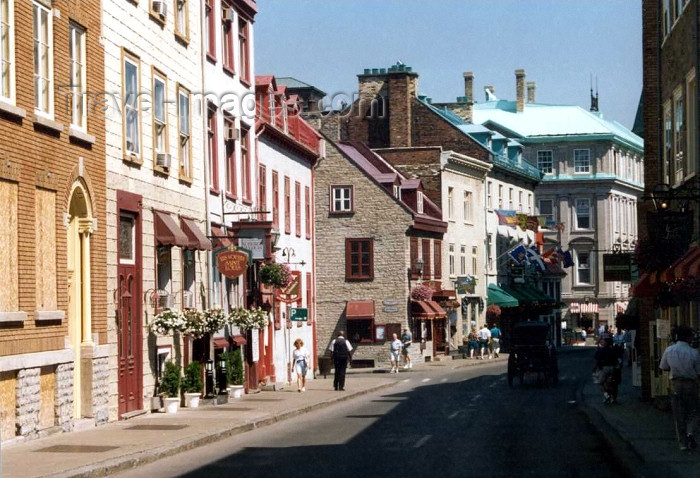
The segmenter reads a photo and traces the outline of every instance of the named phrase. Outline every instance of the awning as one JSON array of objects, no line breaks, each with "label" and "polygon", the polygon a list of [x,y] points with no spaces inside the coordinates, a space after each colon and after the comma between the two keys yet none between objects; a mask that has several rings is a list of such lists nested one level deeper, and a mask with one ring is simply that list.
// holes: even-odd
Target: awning
[{"label": "awning", "polygon": [[241,346],[239,345],[244,345],[248,342],[247,341],[243,335],[235,334],[237,335],[230,336],[231,341],[236,345]]},{"label": "awning", "polygon": [[223,247],[227,247],[231,245],[231,241],[226,235],[220,227],[212,226],[211,229],[212,237],[213,235],[212,241],[214,245],[217,249]]},{"label": "awning", "polygon": [[443,289],[444,290],[439,290],[434,292],[433,294],[433,298],[436,299],[443,299],[445,300],[450,299],[454,299],[456,298],[456,294],[455,290]]},{"label": "awning", "polygon": [[436,302],[432,300],[427,300],[429,301],[425,301],[430,308],[435,312],[435,318],[442,318],[446,317],[447,314],[445,310]]},{"label": "awning", "polygon": [[503,286],[502,289],[507,293],[517,299],[520,305],[554,305],[555,300],[545,294],[537,289],[528,285],[513,285],[508,287]]},{"label": "awning", "polygon": [[436,312],[432,307],[430,307],[426,301],[411,301],[411,316],[415,318],[424,319],[431,319],[435,318]]},{"label": "awning", "polygon": [[588,313],[592,314],[596,314],[599,313],[599,307],[598,303],[592,302],[585,303],[585,302],[580,304],[580,309],[582,314]]},{"label": "awning", "polygon": [[181,222],[182,230],[189,239],[188,249],[203,250],[212,250],[212,243],[201,230],[197,225],[193,219],[181,218]]},{"label": "awning", "polygon": [[656,275],[656,273],[643,273],[640,277],[635,284],[631,287],[631,295],[635,297],[639,297],[652,296],[658,292],[660,288],[660,282],[656,281],[652,284],[651,277]]},{"label": "awning", "polygon": [[495,284],[489,284],[487,290],[487,305],[497,305],[501,307],[516,307],[519,305],[518,300],[506,292]]},{"label": "awning", "polygon": [[167,246],[175,246],[186,247],[189,243],[189,239],[181,229],[177,225],[171,216],[167,213],[159,211],[154,211],[154,224],[156,240],[158,245]]},{"label": "awning", "polygon": [[214,338],[213,341],[214,347],[215,349],[228,348],[230,345],[228,338],[220,337],[218,338]]},{"label": "awning", "polygon": [[579,314],[580,312],[580,303],[576,302],[572,302],[569,306],[569,312],[573,314]]},{"label": "awning", "polygon": [[358,319],[356,320],[367,319],[373,319],[375,314],[374,300],[362,300],[360,301],[348,301],[346,308],[346,319],[349,320]]}]

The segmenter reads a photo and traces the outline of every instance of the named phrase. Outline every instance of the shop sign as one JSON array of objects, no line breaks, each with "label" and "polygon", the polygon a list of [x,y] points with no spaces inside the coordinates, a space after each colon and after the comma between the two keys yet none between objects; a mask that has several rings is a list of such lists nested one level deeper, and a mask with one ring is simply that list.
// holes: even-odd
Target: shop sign
[{"label": "shop sign", "polygon": [[224,276],[230,279],[235,279],[244,273],[248,266],[248,260],[249,256],[245,252],[238,250],[232,251],[228,249],[217,254],[217,268]]},{"label": "shop sign", "polygon": [[264,238],[253,238],[239,237],[238,242],[239,246],[248,250],[251,251],[251,255],[253,260],[265,259],[264,252]]},{"label": "shop sign", "polygon": [[615,254],[603,254],[603,263],[604,281],[607,282],[619,281],[626,282],[631,282],[632,278],[632,253],[619,253]]},{"label": "shop sign", "polygon": [[458,276],[456,282],[457,292],[463,294],[475,294],[476,277],[472,276]]},{"label": "shop sign", "polygon": [[398,304],[398,300],[394,299],[386,299],[382,301],[383,308],[382,309],[384,313],[395,313],[399,311]]},{"label": "shop sign", "polygon": [[293,278],[289,285],[284,289],[276,289],[275,296],[276,299],[284,303],[294,303],[300,301],[301,275],[301,271],[291,271]]},{"label": "shop sign", "polygon": [[306,321],[308,318],[308,309],[306,308],[291,308],[290,311],[290,320],[293,321]]}]

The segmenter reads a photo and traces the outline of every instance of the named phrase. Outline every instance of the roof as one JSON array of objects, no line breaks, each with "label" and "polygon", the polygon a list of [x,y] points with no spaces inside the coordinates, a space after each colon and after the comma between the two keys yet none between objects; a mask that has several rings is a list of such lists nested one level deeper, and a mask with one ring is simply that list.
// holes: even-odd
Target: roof
[{"label": "roof", "polygon": [[294,89],[311,89],[315,90],[323,96],[327,95],[325,92],[319,89],[314,86],[304,82],[292,77],[277,77],[276,79],[278,84],[283,85],[289,88]]},{"label": "roof", "polygon": [[643,152],[644,140],[618,122],[605,120],[602,114],[588,111],[579,106],[565,105],[550,105],[534,103],[525,103],[523,112],[517,113],[516,108],[516,101],[494,100],[488,102],[474,104],[473,115],[474,122],[480,124],[494,124],[512,133],[521,141],[546,138],[550,137],[559,140],[572,140],[583,141],[591,139],[603,139],[607,137],[614,139],[632,149]]}]

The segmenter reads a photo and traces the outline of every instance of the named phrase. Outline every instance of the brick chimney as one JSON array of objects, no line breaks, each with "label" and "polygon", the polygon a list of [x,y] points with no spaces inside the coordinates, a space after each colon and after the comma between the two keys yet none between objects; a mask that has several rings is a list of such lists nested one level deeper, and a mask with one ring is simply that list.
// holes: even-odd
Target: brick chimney
[{"label": "brick chimney", "polygon": [[411,116],[411,98],[417,94],[417,84],[418,74],[402,68],[394,68],[393,71],[390,70],[387,75],[388,90],[389,120],[389,147],[410,147],[412,139]]},{"label": "brick chimney", "polygon": [[516,81],[516,92],[517,104],[516,109],[519,113],[524,111],[525,97],[525,72],[522,68],[515,71]]},{"label": "brick chimney", "polygon": [[472,123],[473,121],[473,106],[474,102],[473,89],[474,74],[471,72],[463,72],[464,82],[464,94],[466,102],[465,121]]},{"label": "brick chimney", "polygon": [[535,103],[535,97],[536,83],[534,82],[528,82],[526,83],[527,87],[527,103]]}]

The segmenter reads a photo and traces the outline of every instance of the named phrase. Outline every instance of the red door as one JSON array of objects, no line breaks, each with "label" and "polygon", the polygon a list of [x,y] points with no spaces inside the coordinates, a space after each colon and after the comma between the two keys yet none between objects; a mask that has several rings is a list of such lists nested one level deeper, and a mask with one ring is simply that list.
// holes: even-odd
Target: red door
[{"label": "red door", "polygon": [[118,259],[116,301],[117,310],[118,344],[118,410],[120,419],[123,414],[143,408],[142,359],[142,348],[141,280],[142,276],[141,259],[141,233],[140,196],[118,191]]}]

